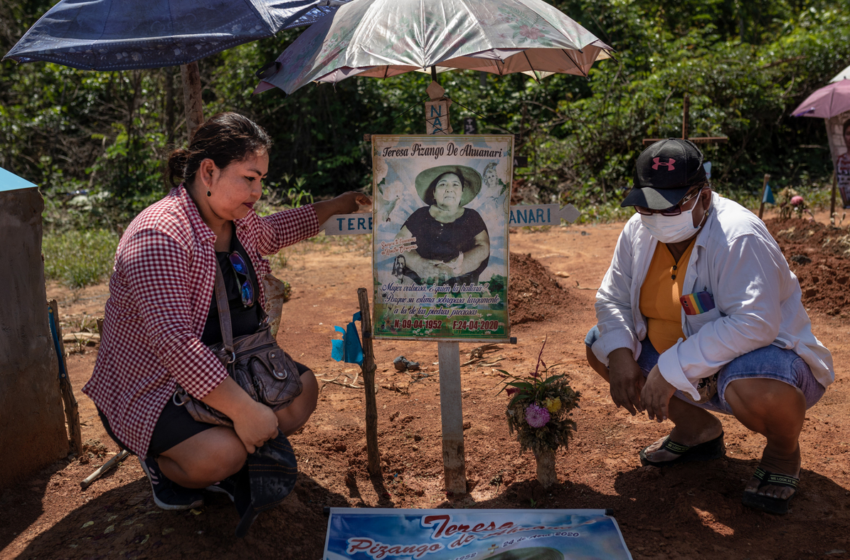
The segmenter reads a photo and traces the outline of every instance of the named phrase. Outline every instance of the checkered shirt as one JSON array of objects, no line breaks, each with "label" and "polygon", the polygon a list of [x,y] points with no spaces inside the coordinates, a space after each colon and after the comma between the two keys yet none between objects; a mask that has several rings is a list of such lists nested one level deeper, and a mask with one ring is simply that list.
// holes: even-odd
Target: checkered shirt
[{"label": "checkered shirt", "polygon": [[[145,457],[158,418],[178,383],[195,398],[202,399],[228,376],[227,371],[201,340],[214,290],[216,256],[214,247],[215,235],[202,219],[194,202],[182,185],[138,215],[124,233],[117,249],[105,314],[101,344],[92,377],[82,390],[106,416],[115,435],[139,456]],[[236,234],[246,251],[260,280],[270,271],[270,264],[261,256],[277,253],[280,249],[318,234],[319,225],[315,211],[311,205],[262,217],[252,211],[236,223]],[[258,282],[260,305],[265,304],[262,282]]]}]

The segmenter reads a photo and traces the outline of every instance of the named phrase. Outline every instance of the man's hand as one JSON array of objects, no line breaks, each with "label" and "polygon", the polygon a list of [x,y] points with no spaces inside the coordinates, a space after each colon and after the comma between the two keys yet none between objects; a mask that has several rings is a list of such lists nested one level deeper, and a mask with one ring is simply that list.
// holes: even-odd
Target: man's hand
[{"label": "man's hand", "polygon": [[649,419],[654,419],[658,422],[662,422],[668,418],[668,408],[669,402],[676,390],[662,375],[657,365],[651,371],[642,390],[641,397],[646,409]]},{"label": "man's hand", "polygon": [[630,348],[620,348],[611,352],[608,357],[609,361],[609,380],[612,399],[617,407],[624,406],[633,417],[637,412],[642,412],[641,391],[646,383],[641,370],[633,356]]}]

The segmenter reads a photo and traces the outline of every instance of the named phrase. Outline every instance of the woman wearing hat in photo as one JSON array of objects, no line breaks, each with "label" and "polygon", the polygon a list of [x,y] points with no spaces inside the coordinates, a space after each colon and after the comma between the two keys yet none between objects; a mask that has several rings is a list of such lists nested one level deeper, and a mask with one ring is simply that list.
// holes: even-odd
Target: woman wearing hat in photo
[{"label": "woman wearing hat in photo", "polygon": [[759,467],[745,486],[743,504],[779,515],[786,512],[800,477],[801,455],[799,441],[806,410],[817,402],[834,378],[831,354],[812,334],[798,282],[762,221],[737,203],[713,194],[705,176],[701,151],[689,140],[669,139],[652,145],[637,158],[634,185],[621,206],[634,206],[637,212],[622,230],[611,265],[596,296],[597,324],[586,337],[588,363],[609,383],[613,402],[633,414],[644,411],[659,422],[669,419],[675,424],[669,435],[640,451],[641,464],[662,467],[689,461],[717,459],[725,454],[722,424],[711,412],[733,415],[747,428],[767,437]]},{"label": "woman wearing hat in photo", "polygon": [[477,283],[480,275],[488,265],[490,250],[490,241],[487,228],[479,213],[464,207],[477,196],[482,187],[482,176],[475,170],[467,166],[454,165],[434,167],[421,172],[415,181],[417,192],[427,206],[420,208],[411,214],[397,235],[397,239],[415,238],[417,249],[405,253],[404,276],[417,284],[432,283],[439,285],[470,284]]}]

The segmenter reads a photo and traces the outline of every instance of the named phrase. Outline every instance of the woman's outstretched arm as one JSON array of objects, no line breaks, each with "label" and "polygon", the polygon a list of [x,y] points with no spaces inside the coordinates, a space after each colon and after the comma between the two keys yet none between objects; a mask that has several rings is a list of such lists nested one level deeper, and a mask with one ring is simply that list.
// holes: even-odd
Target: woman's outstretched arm
[{"label": "woman's outstretched arm", "polygon": [[252,212],[242,220],[256,220],[259,233],[257,244],[261,255],[268,255],[277,253],[283,248],[309,238],[317,234],[321,225],[334,215],[339,214],[353,213],[363,206],[371,206],[371,199],[362,193],[348,192],[333,199],[275,213],[265,217],[261,217]]}]

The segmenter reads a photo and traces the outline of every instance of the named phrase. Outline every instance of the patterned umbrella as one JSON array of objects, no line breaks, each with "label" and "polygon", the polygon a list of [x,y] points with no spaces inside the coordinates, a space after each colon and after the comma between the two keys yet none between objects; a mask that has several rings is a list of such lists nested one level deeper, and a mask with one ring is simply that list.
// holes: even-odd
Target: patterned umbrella
[{"label": "patterned umbrella", "polygon": [[277,70],[266,74],[257,89],[257,93],[277,86],[290,94],[311,82],[337,82],[354,75],[384,78],[412,71],[464,69],[477,70],[500,75],[521,72],[539,79],[555,73],[585,75],[595,61],[610,57],[610,48],[573,20],[542,0],[357,0],[342,7],[331,17],[324,18],[308,29],[277,59]]},{"label": "patterned umbrella", "polygon": [[819,89],[814,92],[802,103],[793,111],[792,115],[798,117],[802,116],[828,119],[850,110],[850,79],[839,81]]},{"label": "patterned umbrella", "polygon": [[280,30],[311,24],[323,16],[332,12],[344,2],[333,0],[61,0],[34,24],[5,57],[21,62],[46,61],[86,70],[122,70],[154,68],[187,64],[237,45],[272,36]]}]

